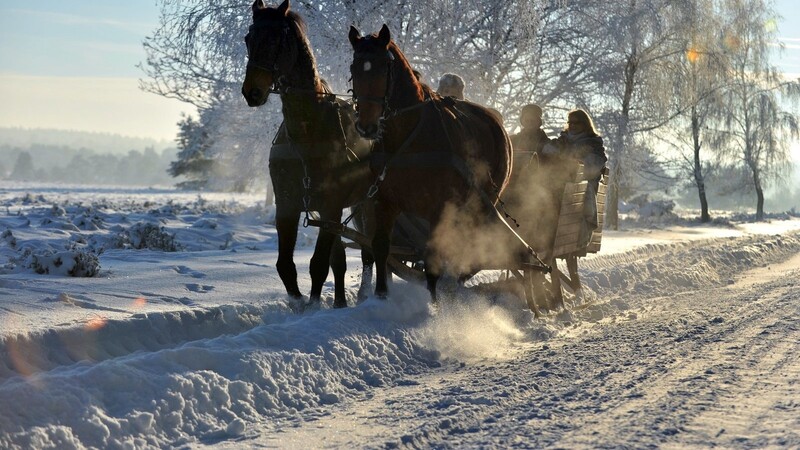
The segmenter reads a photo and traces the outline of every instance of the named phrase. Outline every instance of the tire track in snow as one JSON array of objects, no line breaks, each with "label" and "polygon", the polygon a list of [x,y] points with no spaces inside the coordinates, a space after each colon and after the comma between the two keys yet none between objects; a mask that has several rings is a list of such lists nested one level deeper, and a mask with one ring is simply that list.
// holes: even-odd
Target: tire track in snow
[{"label": "tire track in snow", "polygon": [[[630,366],[630,373],[624,373],[617,377],[618,397],[603,413],[579,426],[554,444],[567,448],[594,447],[613,447],[615,442],[624,442],[638,446],[658,445],[704,446],[711,442],[720,441],[720,431],[725,428],[713,420],[716,415],[723,423],[738,415],[742,419],[740,431],[752,426],[756,415],[748,417],[739,411],[754,403],[736,392],[746,393],[758,381],[752,374],[770,375],[787,361],[780,353],[797,356],[799,339],[789,337],[790,344],[780,352],[782,344],[764,339],[764,331],[787,317],[797,317],[799,312],[797,303],[783,300],[798,289],[798,284],[783,286],[781,281],[759,286],[760,298],[753,299],[752,294],[724,295],[716,305],[723,309],[708,313],[709,305],[695,305],[704,309],[669,321],[670,308],[665,308],[648,320],[645,328],[658,327],[660,322],[669,324],[652,337],[658,344],[653,360]],[[684,303],[683,307],[691,308],[697,303],[698,293],[671,299],[673,303]],[[741,434],[727,444],[735,447],[744,445],[746,439]],[[712,411],[708,419],[697,418],[705,411]],[[643,339],[647,337],[634,332],[633,337]],[[743,371],[741,361],[747,361]],[[730,302],[736,307],[725,307]]]}]

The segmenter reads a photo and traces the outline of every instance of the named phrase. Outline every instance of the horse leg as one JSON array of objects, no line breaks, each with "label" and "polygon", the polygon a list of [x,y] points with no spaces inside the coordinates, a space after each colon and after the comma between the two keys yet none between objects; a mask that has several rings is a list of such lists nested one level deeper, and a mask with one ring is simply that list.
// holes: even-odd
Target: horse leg
[{"label": "horse leg", "polygon": [[345,292],[345,275],[347,267],[346,262],[346,254],[344,246],[340,235],[336,235],[332,245],[330,257],[330,266],[334,275],[334,308],[340,308],[347,307],[347,302]]},{"label": "horse leg", "polygon": [[278,259],[276,265],[277,272],[284,285],[288,295],[296,299],[302,298],[297,282],[297,272],[293,257],[297,236],[297,229],[300,213],[288,214],[288,217],[276,218],[276,228],[278,236]]},{"label": "horse leg", "polygon": [[367,249],[362,248],[361,252],[362,270],[362,275],[357,297],[358,301],[362,301],[368,297],[373,278],[373,266],[375,259],[371,251]]},{"label": "horse leg", "polygon": [[[374,236],[375,217],[374,202],[370,201],[360,202],[354,206],[352,211],[354,219],[353,223],[357,231],[362,232],[366,237]],[[360,302],[364,300],[370,295],[370,291],[373,279],[373,265],[375,261],[372,251],[368,246],[362,246],[361,251],[361,258],[362,266],[361,279],[357,295],[357,301]]]},{"label": "horse leg", "polygon": [[425,253],[425,274],[427,286],[430,293],[432,302],[436,303],[438,299],[437,298],[436,289],[438,281],[441,278],[443,265],[441,259],[436,251],[428,247]]},{"label": "horse leg", "polygon": [[320,229],[316,243],[315,250],[310,262],[310,271],[312,283],[310,298],[310,302],[319,302],[323,285],[327,278],[331,261],[331,251],[336,235]]},{"label": "horse leg", "polygon": [[388,296],[387,273],[387,261],[389,254],[391,243],[391,232],[393,228],[397,213],[379,204],[376,207],[376,227],[372,242],[373,255],[375,263],[376,279],[375,296],[384,299]]}]

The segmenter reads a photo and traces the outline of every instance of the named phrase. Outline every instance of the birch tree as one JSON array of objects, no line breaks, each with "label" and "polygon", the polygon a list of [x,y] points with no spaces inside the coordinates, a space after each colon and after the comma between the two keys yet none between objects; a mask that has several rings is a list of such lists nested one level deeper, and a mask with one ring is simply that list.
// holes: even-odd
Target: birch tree
[{"label": "birch tree", "polygon": [[669,107],[671,100],[656,74],[665,69],[669,58],[675,54],[682,51],[674,18],[677,10],[685,6],[683,1],[667,0],[627,0],[621,1],[599,2],[586,10],[584,17],[586,30],[593,30],[592,37],[602,42],[609,52],[604,58],[598,61],[603,71],[596,81],[597,97],[591,100],[595,115],[606,131],[609,158],[610,178],[606,214],[606,222],[611,229],[618,229],[618,200],[635,193],[634,174],[641,173],[652,158],[644,153],[649,149],[643,138],[645,134],[666,125],[675,113]]},{"label": "birch tree", "polygon": [[687,181],[697,192],[701,211],[700,220],[704,223],[711,221],[708,204],[706,171],[713,165],[714,155],[712,151],[716,136],[709,130],[720,121],[725,107],[722,94],[726,86],[729,62],[718,31],[722,26],[716,0],[694,0],[675,18],[683,31],[682,47],[684,51],[673,55],[667,70],[662,73],[665,85],[670,85],[674,102],[673,109],[679,113],[669,128],[660,134],[661,142],[675,154],[667,156],[666,160],[674,163],[678,178]]},{"label": "birch tree", "polygon": [[764,189],[779,181],[790,169],[789,141],[797,138],[799,129],[797,115],[784,106],[800,99],[800,83],[783,79],[782,74],[771,64],[772,46],[776,41],[776,15],[771,2],[763,0],[724,0],[723,12],[726,23],[724,38],[731,61],[730,85],[725,93],[727,106],[723,122],[724,128],[719,150],[724,156],[741,165],[749,176],[743,185],[756,193],[756,218],[761,221],[764,217]]}]

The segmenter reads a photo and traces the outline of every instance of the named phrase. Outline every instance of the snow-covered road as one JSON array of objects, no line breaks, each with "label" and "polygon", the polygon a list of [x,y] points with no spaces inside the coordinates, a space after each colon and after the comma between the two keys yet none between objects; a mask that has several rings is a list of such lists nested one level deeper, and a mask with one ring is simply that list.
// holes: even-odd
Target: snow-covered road
[{"label": "snow-covered road", "polygon": [[[626,296],[623,309],[600,320],[590,320],[592,314],[573,313],[583,317],[543,342],[518,343],[513,352],[497,359],[485,359],[465,364],[448,364],[430,370],[401,385],[377,390],[351,404],[329,409],[324,416],[257,438],[255,442],[280,448],[356,448],[408,446],[422,448],[710,448],[798,448],[800,440],[800,254],[781,262],[785,253],[775,261],[769,256],[758,262],[759,267],[742,274],[729,270],[722,272],[731,282],[713,283],[675,293],[654,291],[641,295]],[[713,245],[716,255],[733,250],[727,245]],[[592,304],[585,309],[604,309]]]},{"label": "snow-covered road", "polygon": [[[291,311],[274,270],[275,238],[268,212],[249,204],[158,194],[146,199],[88,199],[80,203],[55,191],[24,197],[11,190],[0,195],[7,212],[0,219],[5,230],[0,250],[8,260],[0,276],[0,448],[394,448],[398,447],[447,448],[800,448],[800,220],[718,227],[676,226],[633,228],[609,235],[602,252],[580,263],[587,301],[535,321],[519,299],[504,295],[490,299],[462,289],[433,309],[423,288],[397,281],[389,301],[371,299],[345,310],[329,310],[331,285],[326,286],[326,307],[298,315]],[[91,278],[66,277],[50,258],[49,274],[35,273],[45,264],[30,255],[99,253],[99,273]],[[147,223],[158,224],[179,250],[131,249],[131,241]],[[297,258],[303,288],[307,290],[307,263],[314,235],[303,236]],[[348,272],[351,298],[358,285],[358,271]]]}]

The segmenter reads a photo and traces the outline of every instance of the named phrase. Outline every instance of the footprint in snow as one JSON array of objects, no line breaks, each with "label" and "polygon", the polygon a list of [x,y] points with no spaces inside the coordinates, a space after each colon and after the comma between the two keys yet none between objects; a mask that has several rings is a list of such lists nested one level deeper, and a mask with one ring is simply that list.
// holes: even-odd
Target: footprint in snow
[{"label": "footprint in snow", "polygon": [[186,284],[186,288],[190,291],[198,293],[206,293],[211,291],[215,289],[215,287],[214,286],[206,285],[202,285],[196,284],[190,283],[192,284]]},{"label": "footprint in snow", "polygon": [[192,269],[186,266],[176,266],[172,268],[178,273],[184,275],[188,275],[194,278],[205,278],[206,274]]}]

